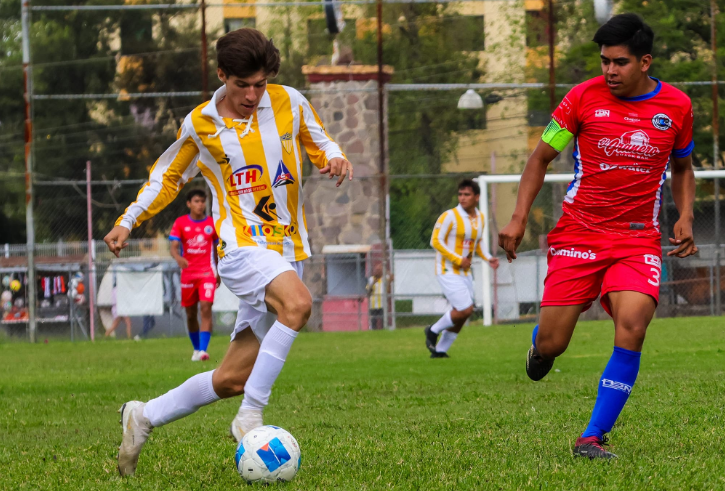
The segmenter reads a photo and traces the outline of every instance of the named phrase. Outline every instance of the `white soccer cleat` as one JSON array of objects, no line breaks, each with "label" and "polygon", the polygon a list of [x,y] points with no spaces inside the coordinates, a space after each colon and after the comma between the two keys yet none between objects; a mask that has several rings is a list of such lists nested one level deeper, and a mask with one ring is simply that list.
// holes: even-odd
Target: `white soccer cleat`
[{"label": "white soccer cleat", "polygon": [[210,357],[206,351],[199,351],[199,361],[208,361]]},{"label": "white soccer cleat", "polygon": [[244,409],[240,408],[239,412],[231,423],[230,432],[237,442],[241,441],[245,434],[254,429],[264,425],[262,415],[263,411],[254,409]]},{"label": "white soccer cleat", "polygon": [[135,472],[141,451],[153,428],[149,420],[143,416],[143,411],[146,404],[139,401],[131,401],[124,404],[119,410],[121,414],[121,422],[123,429],[123,438],[117,455],[118,469],[121,476],[132,476]]},{"label": "white soccer cleat", "polygon": [[194,350],[191,359],[191,361],[201,361],[200,355],[201,353],[202,352],[198,350]]}]

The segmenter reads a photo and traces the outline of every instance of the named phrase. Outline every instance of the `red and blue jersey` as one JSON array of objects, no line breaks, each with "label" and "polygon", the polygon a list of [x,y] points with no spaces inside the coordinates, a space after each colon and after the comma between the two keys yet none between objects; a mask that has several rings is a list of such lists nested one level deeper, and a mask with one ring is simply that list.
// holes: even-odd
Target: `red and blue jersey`
[{"label": "red and blue jersey", "polygon": [[620,98],[612,95],[605,82],[604,77],[600,76],[574,87],[554,112],[552,120],[541,139],[559,151],[574,137],[575,178],[568,187],[563,206],[563,214],[591,230],[637,237],[659,237],[660,233],[658,218],[665,175],[671,155],[679,158],[689,156],[695,146],[692,139],[693,115],[691,101],[687,95],[670,85],[655,79],[657,86],[652,92],[632,98]]},{"label": "red and blue jersey", "polygon": [[181,242],[181,253],[188,262],[188,267],[182,270],[182,280],[209,276],[213,275],[212,252],[218,239],[212,217],[207,217],[198,221],[193,219],[187,214],[176,219],[169,234],[169,240]]}]

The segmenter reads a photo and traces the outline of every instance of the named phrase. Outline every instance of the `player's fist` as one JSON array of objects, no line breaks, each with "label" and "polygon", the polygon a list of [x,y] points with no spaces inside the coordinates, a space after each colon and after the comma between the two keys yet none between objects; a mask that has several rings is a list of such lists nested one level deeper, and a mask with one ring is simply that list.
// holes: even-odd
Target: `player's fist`
[{"label": "player's fist", "polygon": [[350,181],[353,179],[353,168],[351,163],[347,160],[339,157],[328,160],[328,165],[319,170],[320,174],[329,174],[330,179],[339,176],[335,186],[340,186],[344,180],[347,174]]},{"label": "player's fist", "polygon": [[183,269],[187,268],[189,264],[187,259],[183,257],[178,257],[177,259],[176,257],[177,266],[178,264],[179,268],[183,270]]},{"label": "player's fist", "polygon": [[470,257],[464,257],[461,262],[461,267],[464,271],[468,271],[470,269],[472,260]]},{"label": "player's fist", "polygon": [[669,238],[670,245],[677,246],[674,250],[667,253],[667,256],[676,256],[682,258],[692,255],[698,252],[698,248],[695,244],[692,228],[692,219],[687,217],[683,217],[678,220],[674,226],[674,232],[675,238]]},{"label": "player's fist", "polygon": [[496,270],[499,266],[499,259],[496,257],[490,257],[488,261],[489,266],[494,270]]},{"label": "player's fist", "polygon": [[113,228],[104,238],[104,241],[107,245],[110,251],[117,257],[119,257],[120,251],[124,248],[128,246],[127,240],[130,234],[130,230],[128,228],[118,225]]},{"label": "player's fist", "polygon": [[525,223],[513,219],[499,232],[499,245],[506,253],[508,262],[510,263],[517,258],[516,254],[516,250],[520,244],[525,232]]}]

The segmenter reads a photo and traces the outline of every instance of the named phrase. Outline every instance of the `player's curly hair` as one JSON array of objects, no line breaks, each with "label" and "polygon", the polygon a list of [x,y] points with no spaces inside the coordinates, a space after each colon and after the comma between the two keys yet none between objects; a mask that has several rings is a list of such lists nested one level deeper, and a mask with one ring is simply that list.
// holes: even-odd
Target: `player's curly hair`
[{"label": "player's curly hair", "polygon": [[653,46],[654,34],[650,26],[646,24],[639,15],[632,13],[625,13],[614,16],[607,22],[598,29],[593,39],[600,47],[605,46],[627,46],[631,54],[640,59],[645,55],[651,54]]},{"label": "player's curly hair", "polygon": [[230,32],[218,39],[216,45],[218,66],[226,76],[234,76],[245,78],[262,71],[270,78],[274,78],[279,72],[281,59],[279,50],[274,46],[273,41],[257,30],[252,28],[242,28]]}]

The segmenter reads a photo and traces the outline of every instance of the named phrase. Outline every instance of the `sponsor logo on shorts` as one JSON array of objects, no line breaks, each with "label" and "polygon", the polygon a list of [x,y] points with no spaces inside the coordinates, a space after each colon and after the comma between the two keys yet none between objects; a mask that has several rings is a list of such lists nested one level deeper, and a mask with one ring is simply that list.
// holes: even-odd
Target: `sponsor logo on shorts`
[{"label": "sponsor logo on shorts", "polygon": [[194,284],[188,284],[182,283],[180,284],[181,288],[193,288],[194,286]]},{"label": "sponsor logo on shorts", "polygon": [[602,171],[617,170],[621,170],[642,173],[649,173],[652,171],[647,168],[641,167],[635,164],[633,165],[616,165],[612,164],[600,163],[599,166]]},{"label": "sponsor logo on shorts", "polygon": [[584,251],[577,250],[574,248],[568,248],[557,249],[553,247],[549,247],[549,251],[552,256],[561,256],[584,259],[587,260],[596,260],[596,253],[591,251],[592,250]]},{"label": "sponsor logo on shorts", "polygon": [[602,379],[602,387],[621,391],[630,394],[632,390],[631,386],[623,383],[607,379]]}]

